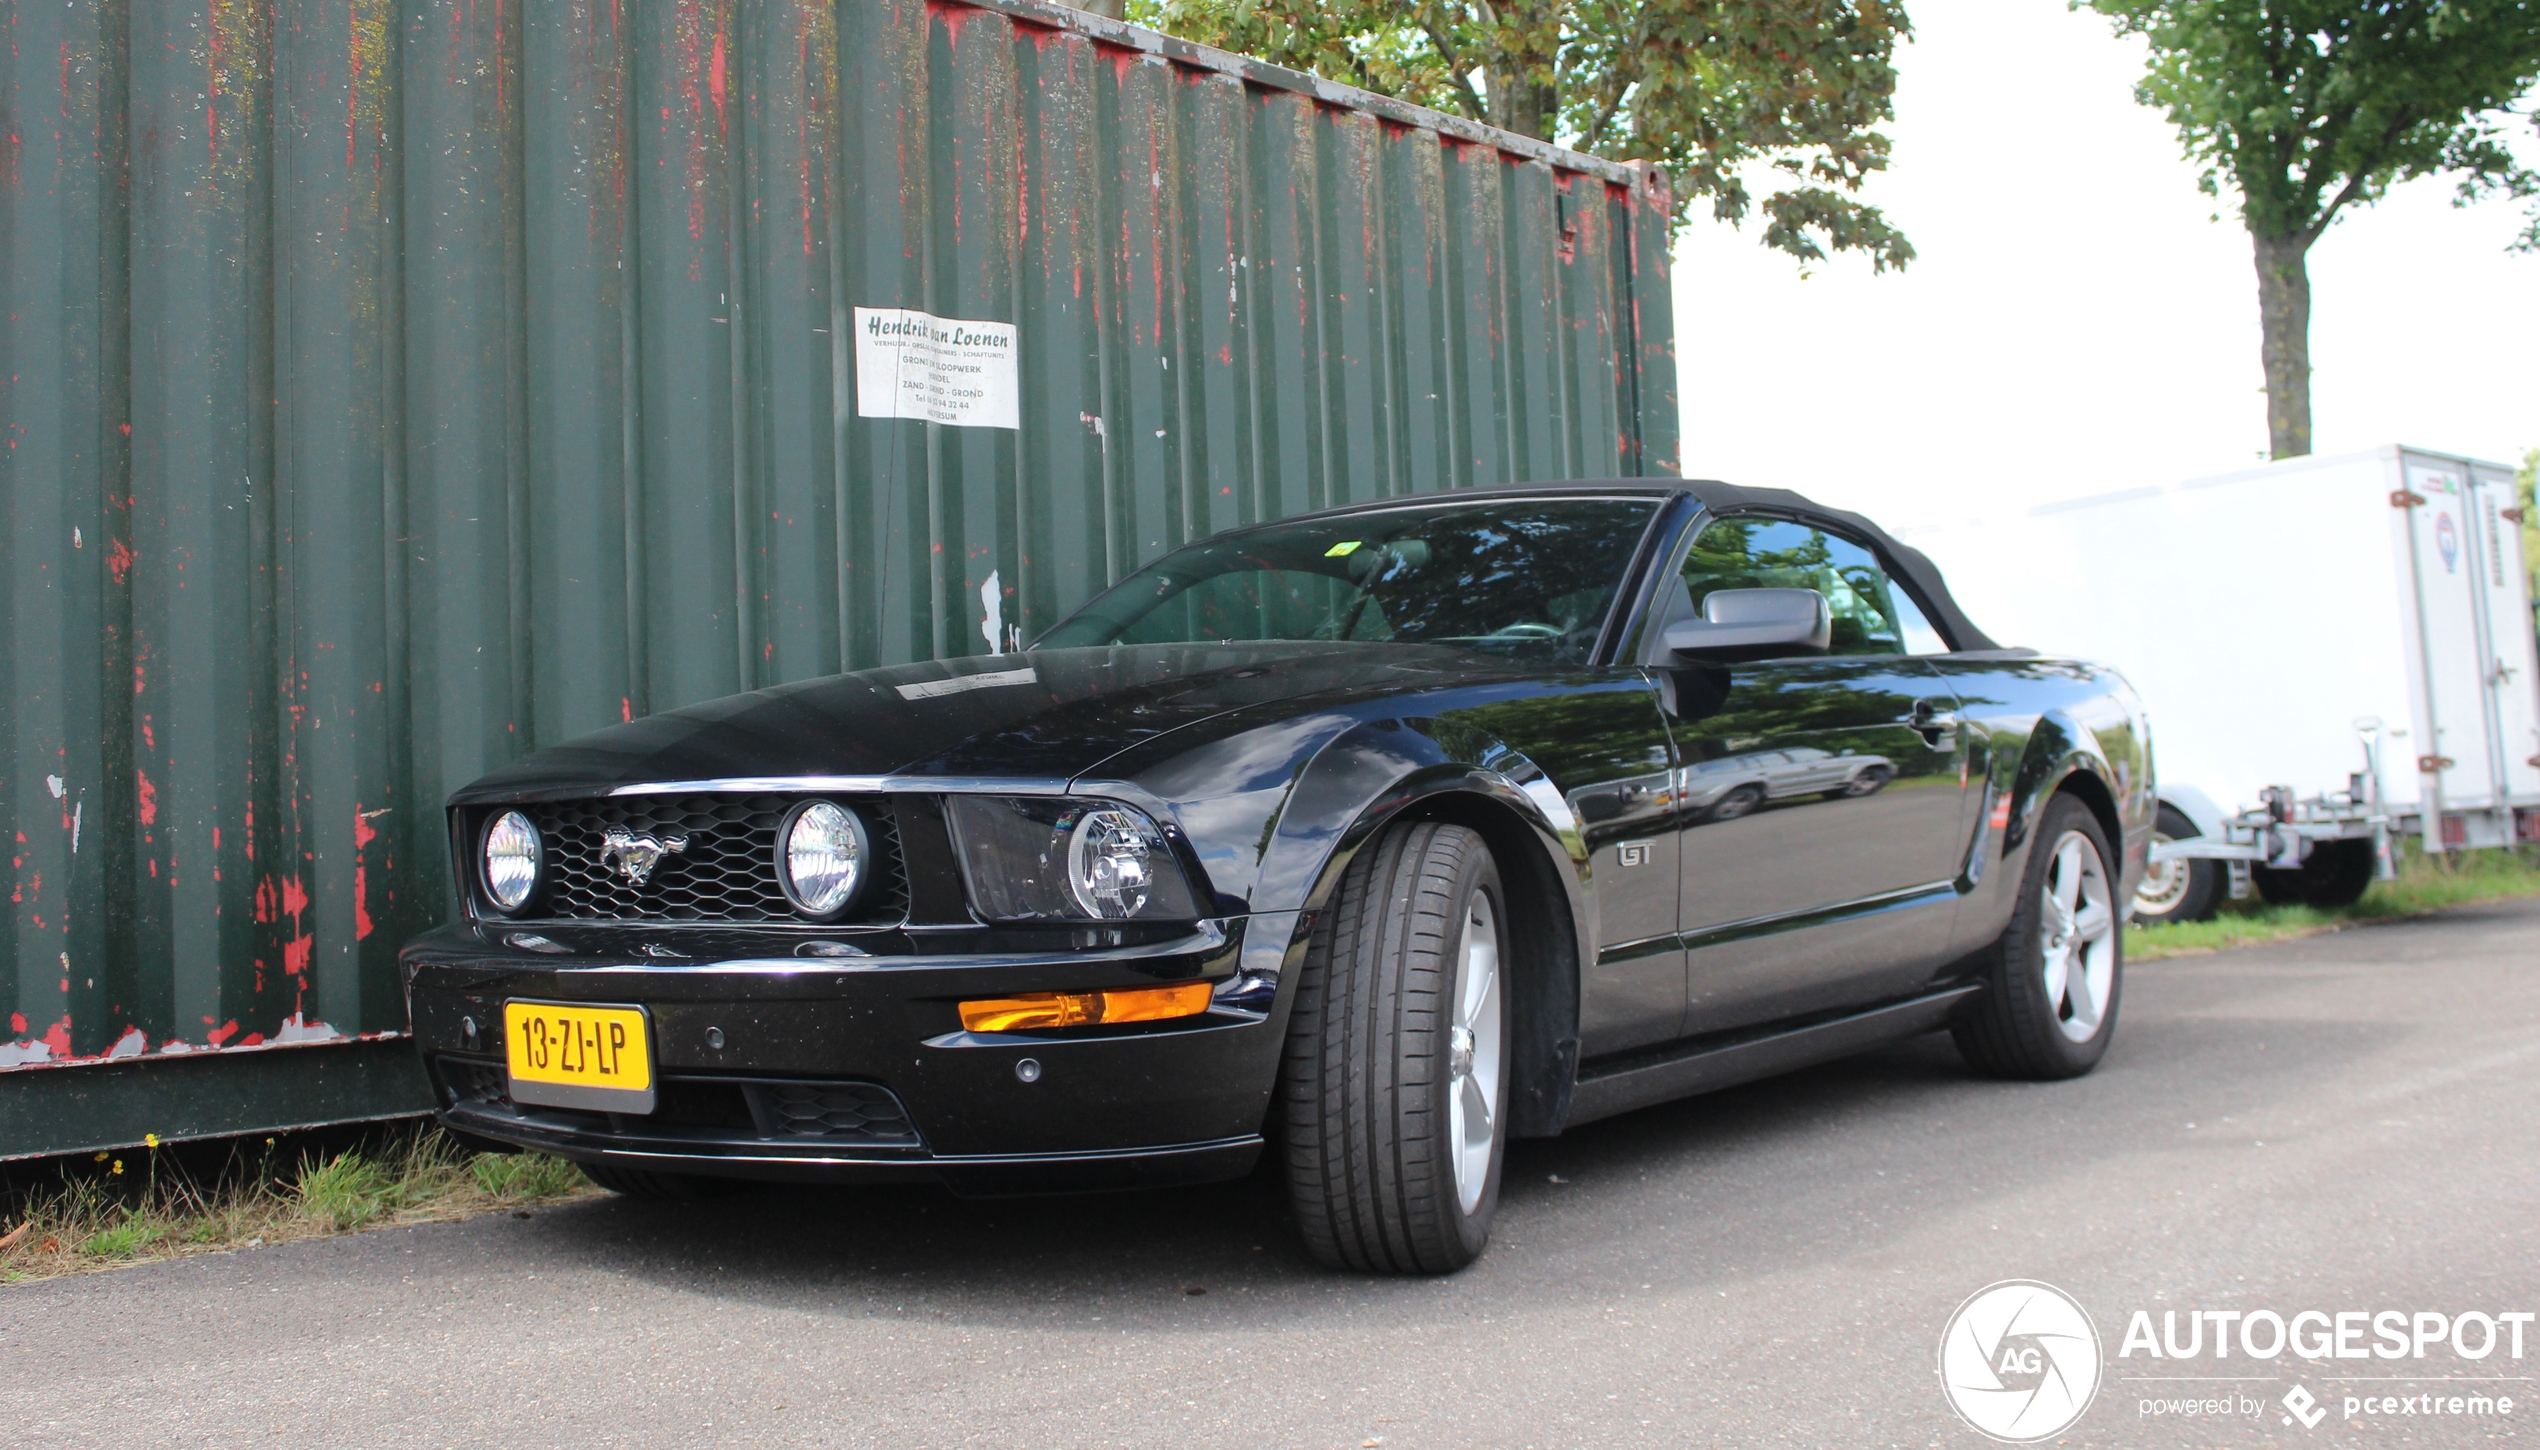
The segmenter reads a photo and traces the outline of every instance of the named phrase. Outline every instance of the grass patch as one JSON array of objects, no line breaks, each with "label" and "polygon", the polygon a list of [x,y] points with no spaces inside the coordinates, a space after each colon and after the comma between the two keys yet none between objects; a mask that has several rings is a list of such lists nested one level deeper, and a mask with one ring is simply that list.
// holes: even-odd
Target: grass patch
[{"label": "grass patch", "polygon": [[45,1278],[201,1253],[254,1247],[375,1227],[452,1220],[571,1197],[592,1190],[576,1164],[541,1153],[497,1154],[470,1152],[436,1126],[403,1127],[339,1152],[290,1154],[266,1138],[261,1153],[244,1148],[207,1184],[178,1168],[155,1144],[123,1153],[102,1153],[64,1173],[59,1186],[27,1194],[0,1227],[0,1283]]},{"label": "grass patch", "polygon": [[2202,922],[2129,926],[2125,953],[2133,961],[2147,961],[2294,938],[2364,924],[2415,917],[2439,909],[2477,902],[2540,895],[2540,860],[2530,847],[2468,851],[2428,857],[2410,841],[2403,854],[2398,880],[2374,883],[2355,905],[2338,909],[2269,905],[2255,897],[2226,903],[2215,918]]}]

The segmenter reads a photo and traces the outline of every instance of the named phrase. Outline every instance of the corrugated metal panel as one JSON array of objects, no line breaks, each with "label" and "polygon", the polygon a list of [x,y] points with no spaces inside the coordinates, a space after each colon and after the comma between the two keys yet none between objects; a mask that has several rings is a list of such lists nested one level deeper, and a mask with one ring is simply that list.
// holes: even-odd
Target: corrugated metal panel
[{"label": "corrugated metal panel", "polygon": [[[1159,550],[1229,525],[1341,501],[1532,477],[1670,471],[1676,449],[1663,196],[1656,178],[1048,5],[680,0],[142,6],[75,0],[0,11],[0,290],[5,290],[0,798],[16,827],[5,963],[11,1066],[390,1032],[402,1026],[392,952],[446,910],[440,799],[517,752],[649,711],[844,668],[985,650],[988,605],[1026,636]],[[849,323],[859,305],[1018,325],[1019,428],[860,418]]]}]

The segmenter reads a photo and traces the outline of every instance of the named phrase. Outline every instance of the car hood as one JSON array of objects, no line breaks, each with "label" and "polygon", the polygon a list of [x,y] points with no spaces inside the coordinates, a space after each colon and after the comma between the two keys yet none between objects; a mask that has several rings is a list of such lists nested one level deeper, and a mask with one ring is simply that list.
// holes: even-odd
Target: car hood
[{"label": "car hood", "polygon": [[742,694],[616,726],[537,751],[456,793],[453,803],[569,797],[640,783],[823,776],[1060,781],[1086,773],[1110,757],[1158,736],[1231,710],[1341,691],[1357,694],[1421,687],[1451,671],[1460,681],[1503,671],[1506,665],[1447,648],[1385,644],[1267,644],[1148,646],[1044,650],[874,669]]}]

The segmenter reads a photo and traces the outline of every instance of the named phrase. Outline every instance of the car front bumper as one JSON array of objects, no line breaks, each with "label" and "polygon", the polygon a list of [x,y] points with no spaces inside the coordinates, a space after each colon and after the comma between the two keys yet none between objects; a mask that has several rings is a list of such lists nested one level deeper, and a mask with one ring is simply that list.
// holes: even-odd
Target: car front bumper
[{"label": "car front bumper", "polygon": [[[894,949],[846,959],[802,957],[802,934],[454,925],[415,939],[402,954],[411,1025],[434,1083],[440,1119],[455,1130],[585,1161],[658,1171],[794,1182],[934,1180],[967,1194],[1067,1191],[1209,1181],[1243,1175],[1256,1159],[1280,1057],[1276,986],[1302,951],[1295,912],[1207,922],[1170,940],[1122,946],[1088,932],[1073,943],[887,940]],[[658,1102],[648,1115],[568,1110],[513,1102],[505,1068],[504,1003],[516,999],[642,1008],[647,1018]],[[1214,984],[1210,1011],[1166,1022],[1021,1033],[962,1031],[958,1002],[1032,992],[1095,991],[1198,979]]]}]

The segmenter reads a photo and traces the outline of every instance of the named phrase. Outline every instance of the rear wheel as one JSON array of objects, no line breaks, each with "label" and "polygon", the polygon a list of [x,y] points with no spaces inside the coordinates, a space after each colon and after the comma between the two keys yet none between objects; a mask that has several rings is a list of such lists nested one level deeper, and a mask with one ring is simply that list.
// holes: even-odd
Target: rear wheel
[{"label": "rear wheel", "polygon": [[1506,911],[1499,876],[1482,837],[1460,826],[1417,821],[1388,829],[1365,847],[1346,870],[1316,935],[1301,977],[1284,1057],[1281,1089],[1288,1188],[1302,1238],[1326,1265],[1368,1272],[1452,1272],[1480,1256],[1495,1218],[1505,1137],[1507,996],[1502,980]]},{"label": "rear wheel", "polygon": [[[2220,860],[2172,858],[2152,862],[2132,902],[2133,919],[2144,924],[2201,921],[2213,917],[2226,893],[2226,866]],[[2153,841],[2155,845],[2202,835],[2192,820],[2174,806],[2162,805],[2158,811]]]},{"label": "rear wheel", "polygon": [[2114,898],[2116,877],[2104,831],[2091,811],[2075,797],[2058,794],[2041,814],[2010,923],[1988,955],[1982,975],[1984,989],[1951,1028],[1965,1060],[1980,1071],[1997,1077],[2048,1080],[2079,1076],[2097,1065],[2114,1031],[2121,992],[2123,935]]}]

